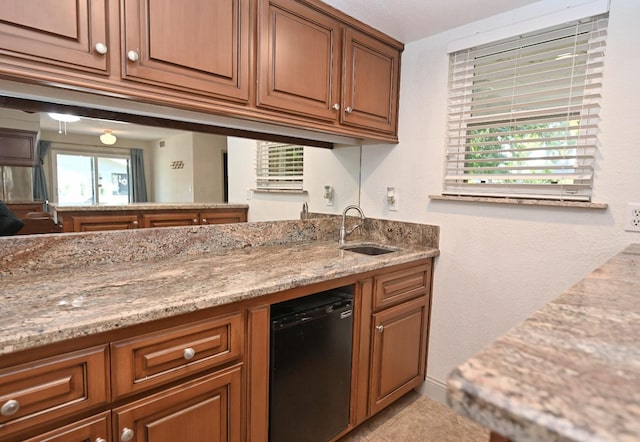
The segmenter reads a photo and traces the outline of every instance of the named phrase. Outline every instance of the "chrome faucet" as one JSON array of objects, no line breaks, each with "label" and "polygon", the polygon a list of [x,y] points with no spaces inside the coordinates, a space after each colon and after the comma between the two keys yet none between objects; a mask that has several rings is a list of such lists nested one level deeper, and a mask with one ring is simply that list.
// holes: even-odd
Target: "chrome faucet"
[{"label": "chrome faucet", "polygon": [[[366,218],[362,210],[359,206],[355,205],[348,205],[344,210],[342,216],[342,223],[340,229],[339,245],[345,244],[347,235],[351,234],[354,231],[361,226]],[[351,229],[347,231],[346,226],[346,216],[347,212],[352,209],[357,210],[360,216],[360,222]]]}]

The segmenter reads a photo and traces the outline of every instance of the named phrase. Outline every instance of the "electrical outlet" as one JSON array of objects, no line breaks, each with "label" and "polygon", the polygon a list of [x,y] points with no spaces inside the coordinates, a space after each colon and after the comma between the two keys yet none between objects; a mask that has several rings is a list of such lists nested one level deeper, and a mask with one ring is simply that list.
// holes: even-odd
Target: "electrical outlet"
[{"label": "electrical outlet", "polygon": [[636,203],[627,203],[627,209],[625,229],[627,231],[640,232],[640,204]]}]

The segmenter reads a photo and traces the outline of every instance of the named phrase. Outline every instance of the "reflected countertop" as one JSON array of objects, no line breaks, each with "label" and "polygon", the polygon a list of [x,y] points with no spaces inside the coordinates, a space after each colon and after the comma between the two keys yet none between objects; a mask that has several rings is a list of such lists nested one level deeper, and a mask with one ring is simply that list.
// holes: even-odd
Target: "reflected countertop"
[{"label": "reflected countertop", "polygon": [[473,419],[497,433],[516,441],[640,441],[640,244],[633,244],[473,357],[454,370],[448,381],[448,399],[451,406],[460,413]]},{"label": "reflected countertop", "polygon": [[113,211],[136,210],[162,210],[191,209],[199,210],[203,209],[246,208],[250,206],[246,204],[224,203],[185,203],[181,202],[169,203],[154,203],[146,202],[144,203],[132,203],[124,205],[93,205],[65,206],[54,203],[49,203],[49,206],[52,211],[59,212],[94,211]]}]

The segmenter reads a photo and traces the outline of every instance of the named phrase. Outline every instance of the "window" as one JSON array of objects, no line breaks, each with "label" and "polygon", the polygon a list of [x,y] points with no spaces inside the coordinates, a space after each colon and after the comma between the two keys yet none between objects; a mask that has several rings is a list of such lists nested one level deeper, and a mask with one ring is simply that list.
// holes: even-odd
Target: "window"
[{"label": "window", "polygon": [[450,54],[448,127],[443,194],[586,201],[591,201],[598,126],[598,113],[606,34],[607,16],[600,16],[457,52]]},{"label": "window", "polygon": [[125,156],[111,155],[96,155],[61,152],[55,151],[56,186],[57,202],[61,205],[86,205],[101,204],[116,205],[129,203],[129,158]]},{"label": "window", "polygon": [[303,190],[303,146],[272,142],[267,142],[259,141],[257,144],[257,162],[256,166],[257,184],[257,188],[261,190]]}]

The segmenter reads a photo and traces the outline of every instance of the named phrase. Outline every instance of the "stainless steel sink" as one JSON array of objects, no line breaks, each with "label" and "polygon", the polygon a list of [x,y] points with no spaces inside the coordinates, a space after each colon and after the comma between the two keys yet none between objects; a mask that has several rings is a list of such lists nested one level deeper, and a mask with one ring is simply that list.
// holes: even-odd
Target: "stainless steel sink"
[{"label": "stainless steel sink", "polygon": [[345,245],[340,247],[341,249],[352,252],[368,255],[380,255],[394,252],[400,249],[380,245],[372,244],[354,244],[352,245]]}]

